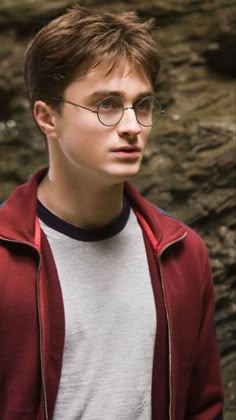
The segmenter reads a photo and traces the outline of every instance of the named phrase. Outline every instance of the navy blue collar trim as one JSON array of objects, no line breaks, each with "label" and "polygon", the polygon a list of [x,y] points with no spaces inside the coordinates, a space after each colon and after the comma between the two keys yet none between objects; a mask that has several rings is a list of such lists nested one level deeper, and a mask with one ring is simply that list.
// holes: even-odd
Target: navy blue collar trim
[{"label": "navy blue collar trim", "polygon": [[45,224],[51,228],[71,238],[82,241],[86,242],[90,242],[102,240],[107,239],[117,234],[123,230],[127,223],[129,218],[130,212],[130,206],[126,198],[124,198],[123,203],[123,208],[121,214],[112,222],[104,227],[92,229],[86,229],[75,226],[61,219],[51,212],[38,200],[37,203],[37,214],[40,220]]}]

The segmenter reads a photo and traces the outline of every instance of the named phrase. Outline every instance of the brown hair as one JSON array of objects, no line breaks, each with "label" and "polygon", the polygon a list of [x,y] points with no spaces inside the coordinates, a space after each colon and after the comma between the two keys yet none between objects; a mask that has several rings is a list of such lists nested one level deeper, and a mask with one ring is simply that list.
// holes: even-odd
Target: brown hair
[{"label": "brown hair", "polygon": [[53,101],[52,97],[62,97],[66,88],[75,78],[85,75],[87,71],[103,63],[108,63],[108,74],[122,60],[129,60],[132,65],[141,65],[154,87],[155,85],[160,65],[160,53],[158,44],[153,34],[153,18],[143,22],[135,12],[127,12],[116,14],[105,12],[93,12],[77,5],[71,8],[64,14],[50,22],[39,31],[28,47],[25,54],[25,83],[29,101],[32,107],[36,100],[42,100],[57,108],[57,103]]}]

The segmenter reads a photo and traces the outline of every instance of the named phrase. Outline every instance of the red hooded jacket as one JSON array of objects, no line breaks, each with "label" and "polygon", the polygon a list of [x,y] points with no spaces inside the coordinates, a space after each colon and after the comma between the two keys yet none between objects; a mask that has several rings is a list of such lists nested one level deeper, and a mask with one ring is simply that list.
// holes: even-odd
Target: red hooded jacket
[{"label": "red hooded jacket", "polygon": [[[223,406],[223,395],[218,354],[213,326],[214,306],[214,289],[206,250],[203,242],[198,235],[186,226],[159,211],[155,206],[144,199],[130,184],[125,183],[125,193],[131,206],[135,212],[143,232],[156,305],[158,324],[153,363],[152,404],[152,420],[181,420],[185,419],[204,420],[221,419]],[[45,169],[37,172],[30,181],[16,189],[0,209],[0,420],[52,420],[59,385],[62,362],[65,328],[63,302],[58,276],[51,250],[45,235],[40,229],[36,215],[37,185],[46,173]]]}]

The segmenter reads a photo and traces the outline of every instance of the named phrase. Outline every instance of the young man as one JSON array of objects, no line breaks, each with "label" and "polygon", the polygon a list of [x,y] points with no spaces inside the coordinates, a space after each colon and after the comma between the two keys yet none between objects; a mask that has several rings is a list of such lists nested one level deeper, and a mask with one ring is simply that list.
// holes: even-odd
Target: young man
[{"label": "young man", "polygon": [[142,22],[133,12],[117,15],[91,12],[76,6],[43,28],[28,47],[25,58],[25,78],[28,95],[36,122],[46,137],[49,156],[49,168],[40,170],[25,184],[16,189],[0,209],[0,338],[0,418],[6,420],[21,419],[143,420],[188,419],[208,420],[221,418],[223,402],[218,355],[213,327],[214,302],[212,281],[205,247],[198,235],[179,222],[162,213],[138,194],[128,180],[138,173],[151,127],[159,120],[161,112],[154,90],[159,67],[159,51],[152,33],[152,21]]}]

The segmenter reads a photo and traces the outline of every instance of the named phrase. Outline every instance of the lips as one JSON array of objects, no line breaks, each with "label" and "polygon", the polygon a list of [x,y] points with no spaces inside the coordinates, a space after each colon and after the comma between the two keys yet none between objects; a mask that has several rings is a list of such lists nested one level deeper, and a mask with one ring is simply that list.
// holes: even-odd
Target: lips
[{"label": "lips", "polygon": [[115,149],[112,150],[113,156],[114,156],[119,160],[125,161],[128,162],[134,162],[138,160],[140,160],[141,154],[141,148],[137,146],[133,146],[127,145],[128,146],[119,147]]},{"label": "lips", "polygon": [[117,153],[121,152],[126,153],[134,153],[141,152],[141,149],[139,147],[135,146],[124,146],[119,148],[113,149],[113,152],[117,152]]}]

